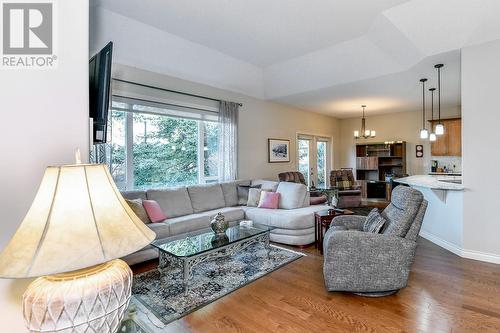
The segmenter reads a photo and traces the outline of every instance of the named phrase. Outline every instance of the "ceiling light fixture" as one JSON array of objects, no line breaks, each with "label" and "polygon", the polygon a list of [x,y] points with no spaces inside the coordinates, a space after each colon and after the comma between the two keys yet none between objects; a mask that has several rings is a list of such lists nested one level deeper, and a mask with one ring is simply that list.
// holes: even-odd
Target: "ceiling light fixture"
[{"label": "ceiling light fixture", "polygon": [[436,141],[436,135],[434,131],[432,130],[433,126],[434,117],[433,116],[434,102],[433,104],[434,98],[434,90],[435,92],[436,88],[430,88],[429,90],[431,93],[431,132],[429,136],[429,140],[432,142]]},{"label": "ceiling light fixture", "polygon": [[427,139],[428,137],[428,130],[426,129],[425,120],[425,83],[427,80],[428,79],[424,78],[419,80],[422,82],[422,128],[420,131],[420,138],[423,139]]},{"label": "ceiling light fixture", "polygon": [[[356,130],[354,131],[354,135],[355,139],[359,139],[361,137],[365,138],[363,139],[374,138],[376,135],[376,131],[366,129],[365,111],[366,105],[361,105],[361,106],[363,109],[363,113],[361,125],[361,131]],[[361,136],[360,134],[361,132]]]},{"label": "ceiling light fixture", "polygon": [[437,64],[434,66],[437,70],[438,76],[438,123],[435,128],[435,134],[438,135],[443,135],[444,133],[444,126],[441,122],[441,68],[445,65],[441,64]]}]

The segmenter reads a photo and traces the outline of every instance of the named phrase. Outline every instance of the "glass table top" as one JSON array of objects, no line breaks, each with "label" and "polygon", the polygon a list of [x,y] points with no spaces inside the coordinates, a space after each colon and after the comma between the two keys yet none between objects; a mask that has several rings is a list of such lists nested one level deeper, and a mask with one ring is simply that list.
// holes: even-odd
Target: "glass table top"
[{"label": "glass table top", "polygon": [[238,225],[230,227],[226,230],[225,235],[219,236],[214,233],[211,228],[204,229],[194,232],[179,235],[153,241],[151,245],[162,251],[167,252],[172,255],[179,257],[188,257],[208,251],[255,236],[264,233],[269,232],[272,228],[262,225],[255,225],[252,227],[240,226]]}]

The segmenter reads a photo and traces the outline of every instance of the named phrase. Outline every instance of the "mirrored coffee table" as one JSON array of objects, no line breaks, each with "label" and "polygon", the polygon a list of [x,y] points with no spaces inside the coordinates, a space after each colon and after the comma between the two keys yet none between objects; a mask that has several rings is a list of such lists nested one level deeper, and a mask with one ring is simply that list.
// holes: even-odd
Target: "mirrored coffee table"
[{"label": "mirrored coffee table", "polygon": [[261,243],[266,247],[268,257],[270,248],[269,245],[271,227],[261,225],[256,225],[249,227],[236,225],[228,228],[223,236],[218,236],[209,228],[193,232],[157,240],[150,244],[159,250],[159,264],[158,269],[163,274],[168,274],[171,267],[177,265],[181,267],[183,272],[183,283],[185,296],[189,291],[189,283],[193,276],[193,268],[200,263],[217,258],[232,255],[255,243]]}]

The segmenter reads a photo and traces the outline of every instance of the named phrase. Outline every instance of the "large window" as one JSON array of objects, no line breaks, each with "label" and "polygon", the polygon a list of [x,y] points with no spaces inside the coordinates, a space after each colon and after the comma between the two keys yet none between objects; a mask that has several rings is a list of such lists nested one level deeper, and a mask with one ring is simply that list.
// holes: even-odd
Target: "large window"
[{"label": "large window", "polygon": [[113,100],[110,116],[109,128],[111,140],[108,153],[108,159],[112,175],[118,187],[123,190],[168,187],[201,183],[214,182],[218,180],[218,161],[217,157],[218,147],[218,125],[216,121],[216,116],[196,113],[181,112],[131,100],[127,102]]}]

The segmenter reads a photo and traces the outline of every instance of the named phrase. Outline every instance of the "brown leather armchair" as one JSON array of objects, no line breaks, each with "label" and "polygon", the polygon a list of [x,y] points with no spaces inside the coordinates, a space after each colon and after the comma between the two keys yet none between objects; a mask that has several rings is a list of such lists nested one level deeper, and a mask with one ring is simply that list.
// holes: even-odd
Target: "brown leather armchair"
[{"label": "brown leather armchair", "polygon": [[361,185],[357,184],[354,178],[352,169],[341,169],[337,170],[332,170],[330,174],[330,186],[338,188],[338,202],[337,207],[341,208],[358,207],[361,205]]},{"label": "brown leather armchair", "polygon": [[[304,175],[301,172],[295,171],[291,172],[284,172],[279,174],[278,177],[280,181],[286,182],[290,182],[299,183],[307,186]],[[327,197],[316,191],[310,191],[310,205],[318,205],[323,204],[327,201]]]},{"label": "brown leather armchair", "polygon": [[284,172],[279,174],[278,177],[280,181],[287,182],[300,183],[307,186],[304,175],[301,172],[295,171],[291,172]]}]

